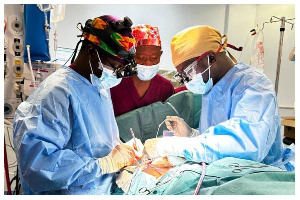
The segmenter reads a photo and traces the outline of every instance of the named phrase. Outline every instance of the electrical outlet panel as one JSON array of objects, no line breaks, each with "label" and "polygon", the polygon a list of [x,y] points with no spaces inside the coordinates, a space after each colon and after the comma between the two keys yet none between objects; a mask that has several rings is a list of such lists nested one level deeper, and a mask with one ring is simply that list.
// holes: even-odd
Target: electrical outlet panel
[{"label": "electrical outlet panel", "polygon": [[5,101],[4,104],[4,117],[7,119],[12,119],[14,118],[14,114],[18,107],[21,102],[21,99],[14,99],[16,100]]},{"label": "electrical outlet panel", "polygon": [[19,59],[15,59],[13,65],[13,70],[15,79],[16,78],[22,78],[23,73],[24,69],[24,65],[22,61]]},{"label": "electrical outlet panel", "polygon": [[4,115],[7,116],[12,114],[13,110],[13,109],[12,105],[8,103],[4,103]]},{"label": "electrical outlet panel", "polygon": [[8,24],[7,24],[9,32],[13,34],[13,35],[17,35],[19,36],[23,35],[24,31],[24,29],[22,17],[21,17],[17,15],[13,15],[9,16],[8,20]]},{"label": "electrical outlet panel", "polygon": [[11,50],[11,55],[16,57],[20,57],[24,55],[23,52],[24,51],[23,40],[19,38],[15,37],[14,37],[12,42],[13,42],[11,46],[12,52]]}]

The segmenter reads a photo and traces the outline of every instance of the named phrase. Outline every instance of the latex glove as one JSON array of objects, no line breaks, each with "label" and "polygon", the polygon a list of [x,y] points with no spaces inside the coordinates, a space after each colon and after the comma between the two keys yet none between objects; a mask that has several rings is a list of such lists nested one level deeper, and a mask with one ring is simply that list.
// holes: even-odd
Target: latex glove
[{"label": "latex glove", "polygon": [[173,156],[184,157],[184,151],[189,145],[192,140],[194,140],[193,138],[185,137],[185,138],[173,136],[170,137],[156,138],[146,140],[144,145],[144,149],[145,153],[142,159],[145,161],[148,159],[154,160],[154,159],[167,156],[170,162],[171,163],[175,165],[179,165],[183,163],[185,160],[184,158],[178,158],[180,159],[173,158]]},{"label": "latex glove", "polygon": [[174,136],[185,137],[193,137],[198,135],[198,131],[194,129],[191,128],[183,119],[176,116],[167,116],[166,119],[166,126],[170,131],[174,131]]},{"label": "latex glove", "polygon": [[104,174],[113,173],[118,171],[124,167],[127,166],[134,164],[136,160],[134,150],[129,146],[122,143],[121,144],[117,146],[106,156],[102,158],[99,158],[98,160],[102,170],[102,174]]},{"label": "latex glove", "polygon": [[149,139],[145,141],[144,147],[145,153],[148,155],[144,155],[149,159],[154,159],[160,157],[159,152],[158,154],[157,146],[159,142],[162,139],[160,138],[152,138],[154,139]]},{"label": "latex glove", "polygon": [[[131,140],[125,143],[127,145],[131,147],[132,147],[132,148],[134,151],[137,159],[140,159],[143,155],[144,146],[141,141],[141,140],[136,138],[134,141],[134,138],[131,139]],[[136,140],[136,144],[135,142]]]}]

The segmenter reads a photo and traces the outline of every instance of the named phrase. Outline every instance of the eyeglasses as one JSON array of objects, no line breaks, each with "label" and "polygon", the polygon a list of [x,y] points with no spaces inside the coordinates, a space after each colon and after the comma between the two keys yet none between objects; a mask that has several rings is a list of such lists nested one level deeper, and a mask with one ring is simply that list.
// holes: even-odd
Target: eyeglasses
[{"label": "eyeglasses", "polygon": [[177,72],[173,77],[174,77],[174,79],[178,81],[181,85],[188,82],[192,80],[193,76],[197,74],[196,73],[195,66],[196,66],[198,62],[196,61],[195,61],[189,65],[184,69],[182,73]]},{"label": "eyeglasses", "polygon": [[[195,66],[196,66],[198,62],[200,62],[203,58],[209,54],[209,52],[205,52],[200,56],[192,63],[185,68],[182,73],[178,73],[178,72],[172,77],[176,80],[182,85],[182,84],[190,82],[192,79],[196,74]],[[223,47],[223,44],[222,44],[215,53],[218,54]],[[201,73],[203,73],[207,70],[206,68],[206,70]],[[232,46],[231,44],[230,46]],[[229,47],[229,44],[228,45]]]},{"label": "eyeglasses", "polygon": [[129,61],[128,59],[128,64],[123,67],[119,68],[116,68],[114,71],[114,72],[118,79],[119,78],[128,77],[133,75],[136,74],[137,74],[137,69],[136,67],[137,65],[134,59],[130,59]]},{"label": "eyeglasses", "polygon": [[128,77],[133,75],[138,73],[137,72],[136,65],[137,65],[134,59],[126,59],[127,64],[122,67],[115,68],[113,64],[107,59],[106,60],[110,66],[107,66],[111,68],[107,69],[110,72],[118,78]]},{"label": "eyeglasses", "polygon": [[[184,69],[182,73],[177,72],[173,77],[176,80],[182,85],[182,84],[190,82],[195,75],[197,74],[196,71],[195,67],[197,66],[198,62],[200,62],[204,57],[208,55],[209,52],[205,52],[200,56],[193,62]],[[204,73],[203,71],[202,73]]]}]

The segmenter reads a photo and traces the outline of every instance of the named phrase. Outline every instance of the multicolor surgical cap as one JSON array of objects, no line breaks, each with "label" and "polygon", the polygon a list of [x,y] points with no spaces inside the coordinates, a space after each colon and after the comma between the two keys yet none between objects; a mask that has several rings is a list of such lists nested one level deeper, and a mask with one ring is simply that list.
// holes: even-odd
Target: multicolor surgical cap
[{"label": "multicolor surgical cap", "polygon": [[[118,18],[110,15],[105,15],[92,19],[91,22],[91,26],[97,30],[98,29],[102,31],[103,32],[98,32],[98,34],[104,34],[102,35],[96,35],[96,33],[88,32],[83,32],[83,37],[96,45],[106,52],[114,57],[118,60],[123,59],[116,51],[109,42],[106,36],[108,35],[111,40],[120,47],[130,53],[134,54],[135,52],[135,39],[133,38],[131,28],[125,29],[116,30],[112,27],[111,26],[110,22],[115,22],[119,20]],[[104,39],[99,39],[101,38],[106,38]]]},{"label": "multicolor surgical cap", "polygon": [[150,45],[161,46],[161,42],[160,38],[159,31],[158,27],[153,27],[147,24],[140,24],[142,25],[138,25],[132,28],[132,34],[136,41],[136,48],[137,46],[146,45]]}]

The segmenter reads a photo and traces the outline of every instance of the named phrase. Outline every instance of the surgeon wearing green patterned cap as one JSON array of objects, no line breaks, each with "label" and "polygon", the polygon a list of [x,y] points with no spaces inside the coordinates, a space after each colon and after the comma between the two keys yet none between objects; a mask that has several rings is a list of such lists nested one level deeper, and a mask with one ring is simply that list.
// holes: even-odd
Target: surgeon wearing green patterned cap
[{"label": "surgeon wearing green patterned cap", "polygon": [[71,66],[63,66],[42,82],[25,102],[21,103],[16,111],[14,121],[14,143],[20,175],[23,194],[111,194],[114,187],[115,173],[127,165],[132,165],[136,159],[136,152],[130,145],[124,144],[119,140],[119,133],[114,114],[109,92],[109,88],[117,84],[123,77],[130,76],[135,73],[135,65],[134,58],[135,52],[134,39],[131,34],[131,20],[126,16],[123,21],[115,17],[107,15],[88,20],[82,30],[82,45],[78,56],[74,55]]}]

